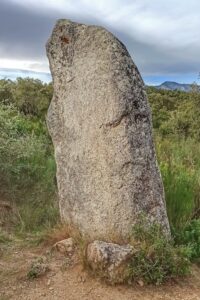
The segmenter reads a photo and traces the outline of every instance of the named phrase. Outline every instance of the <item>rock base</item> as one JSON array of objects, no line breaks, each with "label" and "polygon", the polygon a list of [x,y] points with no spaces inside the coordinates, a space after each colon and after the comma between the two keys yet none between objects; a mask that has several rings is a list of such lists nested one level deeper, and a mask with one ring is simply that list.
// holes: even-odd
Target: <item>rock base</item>
[{"label": "rock base", "polygon": [[120,283],[124,282],[127,272],[128,263],[134,253],[134,248],[129,245],[120,245],[112,243],[108,243],[103,241],[96,240],[88,245],[86,252],[87,261],[89,266],[93,272],[97,273],[99,276],[104,278],[108,281],[112,283]]}]

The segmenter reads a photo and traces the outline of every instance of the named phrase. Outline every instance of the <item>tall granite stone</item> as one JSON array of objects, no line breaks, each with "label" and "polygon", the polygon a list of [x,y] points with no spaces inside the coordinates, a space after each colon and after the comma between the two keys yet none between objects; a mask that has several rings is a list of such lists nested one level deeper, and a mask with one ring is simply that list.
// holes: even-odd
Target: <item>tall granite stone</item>
[{"label": "tall granite stone", "polygon": [[146,214],[150,222],[155,220],[161,224],[165,232],[169,234],[169,226],[166,211],[162,181],[157,164],[152,137],[151,113],[148,103],[143,81],[125,46],[112,34],[100,26],[89,26],[59,19],[47,44],[47,53],[53,80],[54,94],[48,112],[47,121],[49,130],[55,149],[55,157],[57,165],[57,177],[59,196],[60,213],[63,220],[79,228],[82,233],[94,238],[102,238],[107,239],[114,234],[125,238],[130,233],[132,225],[137,222],[138,216],[142,213]]}]

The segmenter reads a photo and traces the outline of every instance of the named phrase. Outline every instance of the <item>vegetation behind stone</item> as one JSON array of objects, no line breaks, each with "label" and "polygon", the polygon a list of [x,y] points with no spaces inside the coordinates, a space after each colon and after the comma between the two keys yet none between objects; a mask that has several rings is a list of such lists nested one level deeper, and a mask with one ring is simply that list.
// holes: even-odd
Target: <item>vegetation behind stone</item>
[{"label": "vegetation behind stone", "polygon": [[[41,232],[45,229],[53,227],[59,220],[55,174],[56,169],[53,154],[53,147],[46,128],[45,116],[52,94],[52,84],[44,84],[38,80],[26,78],[15,81],[6,80],[0,80],[0,223],[2,228],[9,226],[22,233]],[[153,252],[158,250],[159,256],[158,261],[148,261],[148,254],[151,248],[147,241],[140,255],[132,261],[132,266],[137,266],[138,278],[140,274],[144,274],[144,269],[148,270],[145,276],[147,281],[161,282],[164,274],[168,272],[159,265],[161,261],[176,272],[187,270],[187,259],[181,262],[183,269],[179,268],[180,261],[176,261],[177,266],[174,270],[171,263],[174,259],[174,254],[178,257],[189,257],[193,262],[200,258],[200,233],[199,229],[200,207],[200,113],[199,105],[200,101],[199,91],[193,90],[188,93],[173,91],[160,91],[153,88],[147,88],[147,91],[153,114],[154,135],[159,163],[165,188],[166,200],[168,215],[175,242],[174,246],[166,246],[164,240],[153,240]],[[10,208],[14,213],[11,219]],[[173,247],[178,244],[181,248]]]}]

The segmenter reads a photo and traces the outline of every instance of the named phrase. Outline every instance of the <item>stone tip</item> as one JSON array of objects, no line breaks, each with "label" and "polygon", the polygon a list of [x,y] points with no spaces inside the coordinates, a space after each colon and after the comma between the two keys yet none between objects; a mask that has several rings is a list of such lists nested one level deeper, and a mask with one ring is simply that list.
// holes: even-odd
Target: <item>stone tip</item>
[{"label": "stone tip", "polygon": [[60,26],[61,25],[68,25],[74,23],[74,22],[68,19],[59,19],[56,21],[56,25]]}]

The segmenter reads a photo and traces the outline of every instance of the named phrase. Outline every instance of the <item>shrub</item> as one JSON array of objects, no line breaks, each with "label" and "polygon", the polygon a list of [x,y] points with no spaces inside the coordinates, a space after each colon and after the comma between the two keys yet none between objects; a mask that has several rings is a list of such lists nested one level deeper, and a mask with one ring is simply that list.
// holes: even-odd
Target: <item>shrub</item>
[{"label": "shrub", "polygon": [[49,267],[47,263],[47,259],[44,257],[39,257],[34,261],[33,261],[27,274],[28,279],[34,279],[42,276],[48,272],[49,271]]},{"label": "shrub", "polygon": [[0,190],[3,198],[5,198],[12,204],[17,207],[19,219],[18,217],[20,230],[24,230],[29,231],[38,230],[42,227],[47,227],[57,223],[58,217],[58,209],[56,199],[55,172],[55,164],[52,145],[48,135],[45,122],[27,117],[17,111],[15,107],[2,104],[0,106],[0,158]]},{"label": "shrub", "polygon": [[1,230],[1,227],[0,229],[0,245],[6,243],[7,243],[11,241],[11,239],[8,234],[9,233],[4,232],[6,231]]},{"label": "shrub", "polygon": [[0,80],[0,103],[7,104],[12,104],[21,112],[26,115],[35,116],[44,119],[48,107],[51,99],[53,91],[52,84],[48,84],[44,83],[37,79],[27,78],[17,78],[16,81],[13,81],[5,79]]},{"label": "shrub", "polygon": [[134,281],[138,281],[142,280],[143,282],[148,283],[160,284],[170,279],[189,274],[190,268],[190,261],[191,251],[190,247],[182,246],[176,246],[172,240],[170,240],[163,235],[161,228],[157,223],[147,226],[146,218],[141,218],[141,220],[138,224],[134,226],[132,236],[133,237],[132,244],[137,250],[133,256],[129,265],[128,270],[128,279]]},{"label": "shrub", "polygon": [[175,238],[177,244],[182,244],[190,247],[191,249],[191,260],[200,262],[200,219],[195,219],[197,220],[193,220],[186,225],[183,229],[177,232],[175,230],[174,234]]},{"label": "shrub", "polygon": [[167,210],[171,227],[177,230],[184,228],[189,221],[195,216],[198,217],[200,209],[200,169],[200,150],[199,143],[197,143],[192,140],[185,141],[181,139],[178,140],[173,138],[169,139],[162,139],[157,136],[156,140],[157,152],[160,167],[164,185],[165,191]]}]

